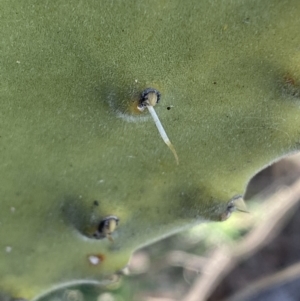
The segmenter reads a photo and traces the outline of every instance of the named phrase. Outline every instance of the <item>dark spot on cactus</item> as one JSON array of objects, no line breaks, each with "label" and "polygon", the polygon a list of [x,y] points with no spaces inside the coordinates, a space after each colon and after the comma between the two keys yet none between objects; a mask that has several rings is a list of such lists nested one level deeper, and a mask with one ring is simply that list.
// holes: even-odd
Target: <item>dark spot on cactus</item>
[{"label": "dark spot on cactus", "polygon": [[172,108],[169,106],[168,105],[167,110],[170,110]]},{"label": "dark spot on cactus", "polygon": [[96,231],[92,236],[97,239],[100,239],[107,238],[111,241],[113,242],[111,235],[116,229],[117,228],[119,223],[119,219],[115,216],[109,216],[100,221],[100,222]]},{"label": "dark spot on cactus", "polygon": [[250,24],[250,17],[247,17],[243,19],[243,23],[248,24]]},{"label": "dark spot on cactus", "polygon": [[221,221],[223,221],[227,219],[231,216],[232,212],[234,212],[236,208],[235,207],[234,201],[232,199],[228,204],[226,210],[221,216]]},{"label": "dark spot on cactus", "polygon": [[141,97],[141,101],[144,101],[148,99],[148,95],[151,93],[155,93],[157,96],[157,103],[159,102],[161,95],[159,91],[155,89],[150,87],[151,88],[146,88],[146,89],[142,91]]},{"label": "dark spot on cactus", "polygon": [[218,83],[215,81],[212,83],[216,85]]},{"label": "dark spot on cactus", "polygon": [[99,206],[99,202],[96,200],[94,200],[93,205],[95,206]]},{"label": "dark spot on cactus", "polygon": [[[141,94],[140,100],[138,105],[138,109],[141,111],[143,111],[146,107],[148,105],[154,106],[155,104],[159,102],[161,95],[159,91],[153,88],[146,88]],[[155,97],[152,96],[155,95]]]},{"label": "dark spot on cactus", "polygon": [[234,211],[238,211],[246,213],[250,213],[249,212],[243,209],[238,207],[236,204],[237,201],[242,200],[243,204],[244,203],[243,198],[241,195],[236,195],[238,196],[233,197],[228,203],[225,211],[221,214],[220,219],[220,221],[224,221],[228,219]]}]

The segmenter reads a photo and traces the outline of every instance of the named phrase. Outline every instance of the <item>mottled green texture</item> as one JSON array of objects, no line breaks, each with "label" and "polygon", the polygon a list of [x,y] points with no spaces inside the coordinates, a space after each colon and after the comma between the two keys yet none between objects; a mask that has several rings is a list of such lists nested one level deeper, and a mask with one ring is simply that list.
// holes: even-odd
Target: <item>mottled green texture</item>
[{"label": "mottled green texture", "polygon": [[[300,52],[300,0],[210,1],[132,1],[77,0],[55,1],[26,1],[2,0],[0,13],[1,37],[0,172],[1,183],[0,242],[0,289],[16,295],[30,298],[55,284],[78,279],[99,279],[123,267],[134,249],[206,219],[218,219],[232,196],[243,193],[248,180],[255,172],[276,158],[299,148],[300,126],[299,108]],[[173,155],[162,141],[151,119],[134,116],[131,121],[122,114],[142,90],[149,86],[160,90],[162,97],[156,110],[179,156],[180,165],[176,166]],[[120,225],[114,236],[116,242],[88,240],[78,233],[86,231],[91,220],[112,214],[120,217]],[[105,261],[98,267],[89,266],[87,254],[106,253]],[[99,200],[99,207],[92,209],[93,200]],[[10,253],[5,252],[8,246],[12,248]],[[168,111],[167,106],[175,106]]]}]

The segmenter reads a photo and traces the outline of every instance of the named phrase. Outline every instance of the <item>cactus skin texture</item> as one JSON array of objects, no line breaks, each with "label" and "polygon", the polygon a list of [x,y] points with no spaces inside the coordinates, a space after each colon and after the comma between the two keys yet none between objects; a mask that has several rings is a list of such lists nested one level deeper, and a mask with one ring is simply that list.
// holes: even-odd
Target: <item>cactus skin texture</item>
[{"label": "cactus skin texture", "polygon": [[[31,299],[56,285],[78,280],[101,281],[125,266],[132,252],[137,248],[206,220],[219,220],[231,198],[243,193],[250,178],[260,169],[283,156],[299,149],[300,127],[299,107],[300,99],[300,54],[299,50],[300,4],[299,0],[188,1],[172,0],[137,1],[67,0],[62,2],[31,0],[27,1],[3,0],[1,4],[1,34],[0,175],[0,291],[15,297]],[[155,108],[178,154],[180,163],[178,167],[171,153],[161,139],[147,111],[138,115],[136,103],[141,91],[150,86],[160,91],[162,99]],[[119,220],[118,227],[111,225],[111,240],[105,237],[98,239],[91,237],[99,222],[107,216],[116,216]]]}]

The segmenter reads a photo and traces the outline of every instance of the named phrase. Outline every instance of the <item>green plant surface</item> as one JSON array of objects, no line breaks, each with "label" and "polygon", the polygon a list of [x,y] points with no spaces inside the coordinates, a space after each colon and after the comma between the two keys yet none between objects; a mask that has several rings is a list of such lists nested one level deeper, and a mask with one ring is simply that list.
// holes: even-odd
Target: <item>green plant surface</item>
[{"label": "green plant surface", "polygon": [[[300,54],[299,20],[300,2],[296,0],[191,1],[169,0],[164,1],[102,0],[29,1],[2,0],[0,13],[1,39],[0,170],[1,185],[0,238],[0,291],[30,299],[55,285],[75,280],[100,280],[125,267],[132,250],[206,220],[219,220],[232,197],[243,193],[251,176],[266,165],[284,155],[299,149]],[[133,112],[140,94],[148,86],[161,91],[161,101],[155,108],[178,154],[180,163],[177,167],[173,156],[160,137],[147,111],[140,115]],[[91,228],[107,215],[116,215],[120,220],[119,226],[113,235],[114,242],[86,238]],[[88,261],[88,256],[100,254],[104,259],[98,266],[92,266]],[[94,200],[98,200],[99,206],[94,206]]]}]

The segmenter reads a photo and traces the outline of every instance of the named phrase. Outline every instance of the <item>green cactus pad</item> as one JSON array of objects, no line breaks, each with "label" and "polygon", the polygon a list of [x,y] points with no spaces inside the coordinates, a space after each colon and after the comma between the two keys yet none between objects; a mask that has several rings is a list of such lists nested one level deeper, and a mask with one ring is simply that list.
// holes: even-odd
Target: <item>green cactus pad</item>
[{"label": "green cactus pad", "polygon": [[[300,127],[300,37],[300,1],[290,0],[184,1],[177,0],[157,1],[106,1],[102,0],[28,1],[3,0],[1,4],[1,44],[0,167],[0,206],[0,290],[15,297],[32,298],[55,286],[74,281],[102,281],[125,266],[133,250],[205,220],[220,220],[231,198],[243,193],[250,178],[260,169],[282,156],[299,149]],[[155,109],[181,161],[177,166],[172,154],[162,140],[148,112],[138,113],[136,105],[143,90],[149,86],[161,92],[161,99]],[[105,237],[94,239],[93,234],[102,219],[111,215],[119,217],[119,225],[112,234],[112,241]],[[100,261],[95,265],[91,264],[89,256],[96,256]]]}]

